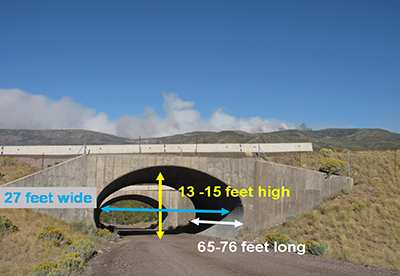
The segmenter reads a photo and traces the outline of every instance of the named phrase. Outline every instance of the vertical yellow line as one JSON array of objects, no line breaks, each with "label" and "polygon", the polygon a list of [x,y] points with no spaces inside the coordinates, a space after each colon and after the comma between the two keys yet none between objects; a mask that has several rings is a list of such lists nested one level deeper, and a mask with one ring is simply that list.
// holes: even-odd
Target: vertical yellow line
[{"label": "vertical yellow line", "polygon": [[[162,209],[162,180],[159,180],[159,200],[158,209]],[[158,215],[159,225],[159,231],[160,231],[164,230],[162,228],[162,213],[160,210]]]},{"label": "vertical yellow line", "polygon": [[[160,172],[156,180],[160,181],[159,182],[159,194],[158,209],[162,210],[162,181],[165,180]],[[157,233],[158,237],[161,239],[164,233],[163,229],[162,228],[162,213],[160,210],[158,213],[158,219],[159,225]]]}]

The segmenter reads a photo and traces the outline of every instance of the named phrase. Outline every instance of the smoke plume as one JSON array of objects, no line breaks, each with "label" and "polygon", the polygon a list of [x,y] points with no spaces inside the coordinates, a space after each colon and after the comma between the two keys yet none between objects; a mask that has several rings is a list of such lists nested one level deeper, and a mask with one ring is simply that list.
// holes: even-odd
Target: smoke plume
[{"label": "smoke plume", "polygon": [[243,118],[239,119],[229,115],[221,108],[217,109],[208,121],[201,118],[201,114],[194,107],[194,102],[181,100],[175,93],[163,93],[164,100],[163,107],[165,115],[163,118],[157,115],[152,107],[145,107],[144,112],[137,116],[126,115],[115,121],[109,120],[107,114],[92,109],[86,108],[74,102],[72,98],[66,97],[54,102],[42,95],[33,94],[17,89],[0,89],[0,128],[21,129],[84,129],[102,132],[130,138],[145,137],[159,137],[195,131],[208,131],[239,130],[256,133],[267,132],[292,128],[297,130],[306,128],[305,123],[302,127],[294,126],[288,127],[285,123],[274,120],[266,120],[259,117]]}]

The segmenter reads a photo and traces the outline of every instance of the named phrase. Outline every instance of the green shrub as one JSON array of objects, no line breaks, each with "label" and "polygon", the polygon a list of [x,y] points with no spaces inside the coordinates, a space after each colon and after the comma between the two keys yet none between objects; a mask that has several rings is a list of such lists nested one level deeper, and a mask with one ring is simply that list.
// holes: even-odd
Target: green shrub
[{"label": "green shrub", "polygon": [[85,220],[81,220],[79,221],[74,221],[69,224],[70,228],[76,231],[78,231],[82,233],[83,234],[87,234],[95,228],[93,224],[88,224]]},{"label": "green shrub", "polygon": [[18,229],[12,222],[9,218],[1,214],[0,215],[0,234],[11,233],[18,231]]},{"label": "green shrub", "polygon": [[82,269],[88,260],[94,252],[95,246],[93,242],[88,239],[81,239],[76,241],[69,246],[64,250],[64,255],[60,256],[59,262],[41,262],[36,265],[33,272],[33,276],[66,276],[71,275],[72,272],[77,272]]},{"label": "green shrub", "polygon": [[329,244],[328,243],[323,241],[321,242],[317,242],[312,240],[308,240],[305,244],[306,248],[306,253],[307,253],[315,255],[328,256],[332,253],[331,252],[329,248]]},{"label": "green shrub", "polygon": [[325,157],[326,157],[332,154],[334,152],[330,149],[324,148],[321,148],[319,151],[319,153]]},{"label": "green shrub", "polygon": [[65,235],[62,230],[51,225],[49,225],[45,227],[39,232],[38,239],[41,239],[47,242],[43,244],[46,246],[50,246],[52,245],[59,246],[63,246],[71,244],[71,240],[69,238],[65,237]]},{"label": "green shrub", "polygon": [[63,267],[67,268],[70,272],[79,270],[79,269],[83,268],[84,264],[84,260],[76,253],[68,253],[70,254],[65,254],[60,257],[60,259],[59,263],[63,265]]},{"label": "green shrub", "polygon": [[119,237],[118,233],[116,232],[110,232],[109,230],[105,229],[100,229],[96,228],[93,224],[89,224],[84,221],[85,220],[81,220],[79,221],[75,221],[70,223],[70,228],[74,230],[78,231],[84,234],[88,234],[91,240],[95,242],[105,242],[116,241]]},{"label": "green shrub", "polygon": [[15,165],[15,163],[13,159],[9,157],[2,157],[4,158],[0,158],[0,166],[11,166]]},{"label": "green shrub", "polygon": [[296,217],[297,216],[291,214],[287,216],[286,219],[287,222],[294,220]]},{"label": "green shrub", "polygon": [[90,232],[90,239],[96,242],[105,242],[116,241],[119,237],[119,236],[117,232],[112,232],[107,229],[96,229]]},{"label": "green shrub", "polygon": [[366,209],[367,209],[368,205],[367,203],[359,203],[355,209],[355,211],[360,211],[360,212]]},{"label": "green shrub", "polygon": [[274,242],[277,242],[277,245],[282,244],[296,244],[296,242],[290,239],[288,235],[287,234],[277,233],[271,233],[267,235],[266,238],[265,242],[266,242],[270,245],[274,245]]},{"label": "green shrub", "polygon": [[347,261],[351,261],[353,258],[353,253],[350,249],[346,249],[344,252],[344,259]]},{"label": "green shrub", "polygon": [[68,270],[62,267],[55,269],[49,272],[50,273],[46,275],[48,276],[68,276],[72,275],[68,272]]},{"label": "green shrub", "polygon": [[46,261],[48,262],[41,262],[37,264],[36,265],[33,271],[33,276],[66,276],[70,275],[68,269],[58,262]]},{"label": "green shrub", "polygon": [[89,239],[85,238],[81,239],[79,239],[75,241],[69,246],[64,250],[64,254],[71,254],[75,253],[85,262],[91,257],[95,250],[95,246],[93,242]]},{"label": "green shrub", "polygon": [[346,175],[346,174],[348,171],[348,167],[347,163],[342,161],[338,160],[331,159],[331,160],[323,162],[320,168],[319,169],[320,172],[324,172],[330,175],[332,174],[337,175]]},{"label": "green shrub", "polygon": [[[156,212],[131,212],[127,211],[113,212],[108,213],[104,211],[100,213],[100,221],[107,224],[131,225],[142,222],[149,222],[157,220],[158,217]],[[146,203],[134,200],[122,200],[114,203],[111,207],[128,208],[153,208]]]}]

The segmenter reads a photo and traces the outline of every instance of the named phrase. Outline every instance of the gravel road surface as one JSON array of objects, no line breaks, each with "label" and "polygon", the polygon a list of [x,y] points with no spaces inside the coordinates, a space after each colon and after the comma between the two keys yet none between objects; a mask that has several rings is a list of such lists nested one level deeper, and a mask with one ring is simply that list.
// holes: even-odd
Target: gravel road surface
[{"label": "gravel road surface", "polygon": [[216,275],[220,276],[231,275],[317,275],[346,275],[350,276],[359,275],[400,275],[398,272],[358,265],[343,261],[306,254],[300,255],[296,253],[262,252],[242,252],[241,241],[236,240],[237,252],[230,252],[227,246],[224,253],[221,249],[211,253],[206,251],[202,253],[198,251],[198,242],[215,241],[215,247],[222,247],[221,241],[234,241],[234,240],[220,239],[198,235],[181,234],[177,235],[164,235],[160,241],[156,234],[151,235],[141,235],[125,237],[123,242],[112,244],[109,251],[96,255],[89,264],[90,275],[102,276],[159,275]]}]

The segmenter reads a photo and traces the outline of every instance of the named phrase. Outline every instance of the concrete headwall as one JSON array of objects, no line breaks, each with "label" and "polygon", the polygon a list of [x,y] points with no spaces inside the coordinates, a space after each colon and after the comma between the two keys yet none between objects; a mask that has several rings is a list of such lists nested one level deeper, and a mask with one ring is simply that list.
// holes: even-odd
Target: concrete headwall
[{"label": "concrete headwall", "polygon": [[[264,161],[260,159],[246,158],[222,158],[157,155],[85,155],[7,184],[7,186],[62,186],[86,186],[97,187],[98,194],[111,183],[123,176],[140,169],[158,166],[165,166],[189,168],[209,175],[236,189],[253,189],[253,196],[239,197],[242,203],[244,215],[243,227],[247,227],[251,231],[258,231],[282,223],[290,216],[296,216],[314,207],[325,199],[331,197],[345,189],[350,189],[353,184],[353,179],[345,177],[331,176],[318,172]],[[70,221],[80,219],[93,220],[93,210],[63,209],[43,209],[39,211],[47,213],[55,217]],[[258,197],[258,188],[268,189],[268,185],[272,189],[281,189],[283,186],[290,191],[290,196],[274,200],[270,197]],[[175,203],[185,205],[181,197],[172,200],[171,205]],[[220,199],[216,198],[211,200],[217,201]]]}]

